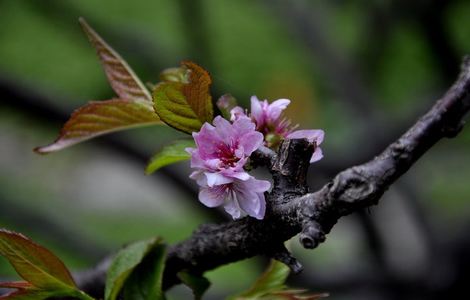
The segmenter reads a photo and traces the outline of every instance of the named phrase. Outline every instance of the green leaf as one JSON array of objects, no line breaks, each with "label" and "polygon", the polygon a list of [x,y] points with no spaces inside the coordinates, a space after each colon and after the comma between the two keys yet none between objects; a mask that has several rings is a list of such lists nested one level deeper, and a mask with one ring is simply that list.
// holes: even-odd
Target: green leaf
[{"label": "green leaf", "polygon": [[204,122],[211,122],[213,118],[213,113],[212,98],[209,91],[211,80],[209,73],[201,67],[192,62],[184,61],[180,69],[171,69],[160,77],[165,80],[157,85],[153,93],[154,107],[156,112],[163,122],[174,128],[189,134],[199,130]]},{"label": "green leaf", "polygon": [[287,289],[285,283],[290,271],[289,267],[279,261],[271,260],[271,262],[267,269],[248,290],[230,298],[232,300],[315,300],[329,296],[325,293],[319,294],[305,294],[306,290],[300,289]]},{"label": "green leaf", "polygon": [[34,149],[37,153],[44,154],[60,150],[89,139],[112,132],[137,127],[152,125],[161,124],[160,120],[153,110],[152,106],[148,102],[139,100],[137,101],[132,101],[120,99],[115,99],[106,101],[94,101],[76,110],[62,128],[58,138],[51,144]]},{"label": "green leaf", "polygon": [[248,290],[240,294],[232,299],[257,299],[262,296],[274,291],[280,290],[285,288],[285,282],[291,270],[284,264],[280,262],[275,260],[271,260],[271,262],[266,270],[256,281]]},{"label": "green leaf", "polygon": [[46,299],[52,297],[72,297],[85,300],[92,300],[93,298],[78,290],[74,282],[70,273],[61,260],[45,248],[35,243],[26,237],[20,234],[6,230],[0,228],[0,255],[5,257],[25,281],[15,282],[6,282],[0,283],[0,288],[16,289],[10,293],[0,297],[1,300],[37,300]]},{"label": "green leaf", "polygon": [[[108,270],[105,291],[105,300],[115,300],[123,288],[127,285],[128,279],[135,288],[135,281],[134,277],[139,275],[137,275],[140,266],[145,261],[146,265],[150,263],[145,260],[148,255],[151,258],[150,265],[154,266],[152,275],[144,275],[147,276],[154,276],[158,279],[159,275],[163,269],[163,260],[162,255],[157,255],[163,246],[161,238],[153,238],[146,240],[136,242],[127,246],[120,251],[119,251]],[[161,285],[161,279],[160,279],[153,283],[158,287],[147,285],[145,293],[150,293],[157,294],[162,291],[155,292]],[[127,289],[134,289],[132,286]],[[136,275],[132,274],[136,271]],[[149,284],[147,280],[145,284]]]},{"label": "green leaf", "polygon": [[178,82],[185,83],[185,84],[189,83],[189,73],[186,68],[176,67],[174,68],[168,68],[162,71],[159,76],[161,81],[166,82]]},{"label": "green leaf", "polygon": [[200,300],[211,284],[208,279],[202,276],[197,276],[185,271],[180,271],[177,275],[180,280],[187,286],[192,290],[194,297],[195,300]]},{"label": "green leaf", "polygon": [[165,298],[162,288],[163,273],[165,264],[166,252],[165,245],[160,245],[151,250],[151,251],[134,270],[126,282],[123,291],[124,299],[135,300],[164,300]]},{"label": "green leaf", "polygon": [[144,85],[123,58],[102,39],[87,23],[84,18],[79,18],[79,22],[91,43],[95,48],[99,58],[102,64],[107,77],[110,84],[120,98],[126,100],[142,100],[150,102],[152,101],[151,95]]},{"label": "green leaf", "polygon": [[181,161],[189,159],[192,156],[184,149],[191,147],[195,147],[195,143],[194,140],[179,140],[169,145],[165,146],[151,158],[144,172],[148,175],[167,165],[175,163]]}]

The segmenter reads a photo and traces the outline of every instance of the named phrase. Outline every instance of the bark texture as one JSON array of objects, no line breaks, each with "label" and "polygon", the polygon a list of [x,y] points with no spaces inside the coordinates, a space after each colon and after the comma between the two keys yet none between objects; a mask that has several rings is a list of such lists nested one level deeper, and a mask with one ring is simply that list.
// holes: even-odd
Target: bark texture
[{"label": "bark texture", "polygon": [[[266,195],[267,211],[265,219],[261,220],[246,218],[220,224],[207,224],[200,227],[185,241],[170,247],[164,277],[164,289],[168,288],[179,282],[176,275],[180,270],[187,270],[195,274],[201,274],[222,265],[258,255],[265,255],[281,261],[290,266],[294,272],[299,272],[303,266],[284,248],[284,242],[298,234],[300,243],[306,248],[312,249],[318,246],[325,238],[339,218],[377,203],[386,190],[402,175],[430,148],[442,138],[457,136],[464,124],[463,118],[470,108],[470,56],[463,60],[461,72],[456,82],[439,101],[396,141],[388,146],[382,153],[366,163],[349,168],[339,173],[328,183],[316,192],[309,192],[306,179],[310,157],[316,145],[304,140],[285,140],[276,153],[268,149],[259,149],[252,158],[254,165],[266,165],[273,176],[274,183],[272,191]],[[103,281],[107,264],[105,263],[94,269],[76,277],[83,290],[95,293],[103,289],[99,286]]]}]

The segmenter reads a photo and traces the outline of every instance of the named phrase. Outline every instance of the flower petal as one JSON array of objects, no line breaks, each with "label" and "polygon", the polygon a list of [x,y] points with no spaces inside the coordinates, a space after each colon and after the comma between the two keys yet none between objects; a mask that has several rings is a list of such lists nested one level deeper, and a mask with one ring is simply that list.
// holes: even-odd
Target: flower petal
[{"label": "flower petal", "polygon": [[290,103],[291,101],[288,99],[278,99],[270,104],[267,109],[267,113],[266,111],[268,122],[274,122],[278,120],[283,110],[285,110]]},{"label": "flower petal", "polygon": [[313,163],[322,159],[323,157],[322,149],[318,147],[317,147],[312,156],[310,160],[310,163]]},{"label": "flower petal", "polygon": [[263,145],[263,143],[264,137],[262,133],[255,131],[253,131],[246,134],[240,139],[239,144],[240,147],[243,147],[243,151],[246,156],[250,156],[253,152]]},{"label": "flower petal", "polygon": [[255,120],[257,127],[260,127],[265,121],[264,112],[262,108],[262,105],[260,101],[256,96],[252,96],[250,100],[251,102],[251,118]]},{"label": "flower petal", "polygon": [[192,172],[189,177],[190,178],[196,181],[199,186],[203,186],[203,187],[207,186],[207,180],[206,176],[205,176],[203,171],[199,170],[195,170],[197,171]]},{"label": "flower petal", "polygon": [[237,193],[238,202],[242,210],[248,214],[248,215],[257,219],[264,219],[265,209],[266,205],[264,195],[263,193],[257,193],[247,190],[242,191]]},{"label": "flower petal", "polygon": [[230,174],[228,174],[226,175],[239,180],[244,181],[250,180],[249,179],[253,176],[251,176],[246,172],[243,171],[239,172],[234,172]]},{"label": "flower petal", "polygon": [[228,197],[228,199],[225,204],[224,207],[225,211],[231,215],[233,219],[239,219],[243,214],[240,207],[238,202],[237,197],[233,191],[232,191]]},{"label": "flower petal", "polygon": [[215,127],[216,132],[218,136],[219,141],[223,142],[228,145],[229,145],[231,141],[230,139],[237,135],[236,134],[233,127],[231,123],[222,117],[221,116],[217,116],[213,121],[213,123]]},{"label": "flower petal", "polygon": [[220,143],[221,139],[213,126],[206,122],[201,128],[201,130],[197,133],[193,133],[193,137],[197,146],[197,148],[202,159],[214,158],[214,154],[217,150],[217,145]]},{"label": "flower petal", "polygon": [[199,193],[199,201],[208,207],[216,207],[222,205],[227,195],[225,190],[222,185],[214,188],[201,188],[201,189]]},{"label": "flower petal", "polygon": [[323,142],[324,138],[324,131],[322,130],[296,130],[287,135],[286,138],[291,139],[306,139],[310,142],[314,142],[315,141],[317,145],[319,145]]},{"label": "flower petal", "polygon": [[230,183],[234,180],[230,178],[225,176],[220,173],[208,172],[204,172],[205,175],[207,179],[207,186],[212,187],[225,184]]},{"label": "flower petal", "polygon": [[271,185],[269,181],[262,180],[258,180],[253,177],[246,181],[234,181],[233,188],[237,196],[238,202],[241,208],[250,216],[259,219],[263,219],[265,214],[266,205],[265,201],[264,192],[268,190]]},{"label": "flower petal", "polygon": [[230,112],[231,116],[230,120],[233,121],[235,121],[241,118],[248,118],[248,117],[245,112],[245,111],[242,107],[236,106]]}]

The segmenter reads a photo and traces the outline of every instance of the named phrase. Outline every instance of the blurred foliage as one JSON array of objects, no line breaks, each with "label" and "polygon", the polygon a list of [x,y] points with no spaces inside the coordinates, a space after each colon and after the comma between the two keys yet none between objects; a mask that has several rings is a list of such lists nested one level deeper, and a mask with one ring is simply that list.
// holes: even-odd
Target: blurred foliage
[{"label": "blurred foliage", "polygon": [[[78,25],[78,17],[83,16],[129,63],[144,81],[156,81],[162,69],[178,65],[182,59],[191,59],[210,71],[214,82],[214,98],[228,92],[235,96],[242,105],[247,105],[252,94],[268,99],[287,98],[293,100],[287,114],[304,128],[321,128],[326,131],[325,156],[319,167],[360,155],[372,144],[366,129],[359,126],[361,122],[374,128],[375,133],[386,136],[392,127],[405,128],[436,99],[441,96],[452,77],[447,70],[452,67],[439,51],[444,46],[425,30],[430,23],[425,17],[436,13],[429,10],[437,1],[359,1],[256,1],[204,0],[200,1],[140,0],[131,1],[55,0],[0,0],[0,77],[12,80],[24,89],[38,91],[50,98],[51,104],[69,111],[91,100],[106,99],[113,95],[95,54]],[[207,211],[159,175],[148,177],[143,176],[144,165],[130,161],[96,143],[88,143],[43,158],[33,154],[31,148],[52,141],[60,127],[57,123],[40,123],[2,104],[0,108],[0,206],[0,226],[22,232],[48,246],[72,268],[82,268],[94,263],[101,255],[119,248],[121,244],[159,234],[170,244],[186,237],[200,224],[211,220]],[[411,182],[434,227],[452,230],[465,223],[470,214],[469,195],[470,130],[466,127],[457,139],[443,142],[426,155],[402,180]],[[350,63],[355,74],[359,74],[373,102],[369,104],[381,113],[381,125],[370,124],[371,117],[350,99],[345,99],[330,85],[336,81],[325,66],[335,67],[336,62],[325,62],[321,51],[315,51],[321,44],[308,46],[300,31],[283,11],[300,3],[306,7],[303,12],[308,15],[340,61]],[[361,241],[360,228],[347,219],[334,229],[327,242],[314,252],[294,249],[309,270],[351,270],[370,255]],[[470,1],[451,1],[439,15],[444,36],[457,61],[470,50]],[[208,295],[225,295],[247,288],[260,272],[259,260],[254,259],[220,268],[206,275],[213,283]],[[150,156],[166,142],[182,136],[167,128],[144,128],[115,136],[141,146]],[[399,194],[392,191],[385,196],[399,208],[394,210],[382,205],[372,210],[373,215],[388,214],[394,218],[387,226],[393,227],[405,217]],[[98,249],[94,254],[74,251],[73,241],[61,242],[55,230]],[[41,216],[53,225],[54,231],[42,230],[26,212]],[[0,277],[13,274],[5,261],[0,259]],[[416,236],[396,235],[405,248]],[[183,163],[173,168],[189,175],[188,167]],[[311,178],[316,186],[329,178]],[[391,253],[392,259],[400,259],[400,253]],[[346,86],[348,82],[336,82],[337,87]]]}]

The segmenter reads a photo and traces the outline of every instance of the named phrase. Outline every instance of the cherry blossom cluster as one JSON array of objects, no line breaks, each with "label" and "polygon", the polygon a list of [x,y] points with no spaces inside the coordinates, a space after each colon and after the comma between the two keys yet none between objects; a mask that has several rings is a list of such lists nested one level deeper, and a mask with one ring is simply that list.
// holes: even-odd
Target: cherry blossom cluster
[{"label": "cherry blossom cluster", "polygon": [[239,107],[234,107],[231,111],[231,122],[218,115],[213,121],[213,125],[206,123],[202,126],[200,131],[192,134],[197,147],[186,149],[191,155],[191,167],[196,170],[189,176],[200,185],[199,201],[209,207],[223,206],[226,212],[236,219],[246,215],[259,219],[263,219],[266,211],[266,203],[264,193],[270,189],[271,183],[265,180],[259,180],[250,175],[245,168],[251,154],[263,145],[275,149],[283,139],[298,139],[305,138],[316,145],[315,149],[310,162],[319,161],[323,156],[320,146],[324,137],[324,132],[320,130],[295,130],[296,126],[292,126],[289,120],[282,117],[282,112],[291,102],[287,99],[279,99],[270,104],[267,100],[261,101],[254,95],[251,99],[251,114]]}]

